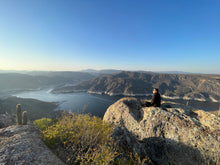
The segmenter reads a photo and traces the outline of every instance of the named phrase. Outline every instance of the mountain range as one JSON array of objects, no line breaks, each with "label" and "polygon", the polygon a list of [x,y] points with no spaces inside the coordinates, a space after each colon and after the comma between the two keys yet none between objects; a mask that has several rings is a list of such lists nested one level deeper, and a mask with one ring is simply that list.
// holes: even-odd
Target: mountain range
[{"label": "mountain range", "polygon": [[60,87],[53,90],[52,92],[57,93],[65,93],[81,91],[86,91],[92,93],[114,95],[126,95],[130,96],[151,94],[154,87],[155,88],[159,88],[161,94],[165,97],[169,97],[189,99],[220,101],[220,75],[195,74],[176,74],[154,73],[137,72],[121,71],[123,72],[112,74],[107,74],[101,75],[91,80],[82,82],[77,85],[65,87]]}]

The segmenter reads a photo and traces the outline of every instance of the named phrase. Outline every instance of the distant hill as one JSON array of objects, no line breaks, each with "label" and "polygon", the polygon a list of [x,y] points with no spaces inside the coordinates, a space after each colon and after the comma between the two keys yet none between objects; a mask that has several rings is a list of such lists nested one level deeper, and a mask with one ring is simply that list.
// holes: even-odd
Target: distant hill
[{"label": "distant hill", "polygon": [[47,86],[56,86],[61,85],[79,83],[77,82],[88,80],[94,78],[94,76],[88,73],[78,72],[29,72],[25,74],[17,73],[0,73],[0,89],[1,91],[14,90],[21,90],[32,89],[41,88]]},{"label": "distant hill", "polygon": [[[89,69],[85,70],[81,70],[81,72],[84,72],[96,75],[107,74],[111,74],[118,73],[124,71],[130,71],[128,70],[118,70],[110,69],[100,70]],[[195,73],[180,71],[148,71],[142,70],[138,70],[136,71],[131,71],[129,72],[134,72],[149,73],[159,73],[174,74],[197,74]]]},{"label": "distant hill", "polygon": [[159,88],[162,95],[173,97],[190,98],[195,98],[199,100],[211,100],[213,101],[220,100],[220,75],[184,74],[170,74],[154,73],[134,72],[130,72],[125,71],[109,75],[102,75],[89,81],[86,81],[74,86],[59,88],[56,89],[52,92],[73,92],[79,90],[85,90],[92,93],[96,93],[112,95],[142,95],[151,94],[154,87]]},{"label": "distant hill", "polygon": [[101,70],[88,69],[86,70],[81,70],[81,72],[89,73],[96,76],[104,74],[112,74],[121,72],[122,70],[107,69]]},{"label": "distant hill", "polygon": [[161,73],[174,74],[196,74],[194,73],[189,72],[177,71],[156,71],[153,73]]}]

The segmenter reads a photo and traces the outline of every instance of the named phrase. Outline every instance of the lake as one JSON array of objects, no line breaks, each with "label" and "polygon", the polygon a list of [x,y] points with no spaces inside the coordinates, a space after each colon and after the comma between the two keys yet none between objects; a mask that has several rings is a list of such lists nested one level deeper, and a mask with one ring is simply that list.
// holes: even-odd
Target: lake
[{"label": "lake", "polygon": [[[91,94],[84,92],[79,93],[57,94],[50,93],[51,89],[42,89],[44,90],[32,91],[21,92],[11,95],[16,97],[25,98],[31,98],[47,102],[55,102],[59,105],[58,106],[56,110],[63,110],[67,111],[71,110],[72,112],[83,113],[89,113],[97,116],[102,117],[109,106],[124,96],[111,96],[105,95]],[[201,101],[189,100],[189,105],[197,109],[201,109],[207,111],[214,111],[218,110],[219,106],[219,103],[212,102],[208,101]],[[162,98],[162,100],[174,101],[178,103],[186,105],[187,100],[178,99],[172,100],[174,99],[168,99]],[[137,97],[140,99],[151,99],[151,95],[147,97]]]},{"label": "lake", "polygon": [[56,110],[63,110],[67,111],[71,110],[72,112],[85,113],[90,113],[97,116],[103,117],[104,114],[108,107],[122,97],[118,96],[116,97],[112,97],[107,95],[102,95],[90,94],[85,92],[79,93],[58,94],[54,94],[50,93],[51,89],[43,89],[45,90],[34,91],[22,92],[11,95],[14,96],[22,98],[29,98],[36,99],[41,101],[50,102],[57,102],[58,106]]}]

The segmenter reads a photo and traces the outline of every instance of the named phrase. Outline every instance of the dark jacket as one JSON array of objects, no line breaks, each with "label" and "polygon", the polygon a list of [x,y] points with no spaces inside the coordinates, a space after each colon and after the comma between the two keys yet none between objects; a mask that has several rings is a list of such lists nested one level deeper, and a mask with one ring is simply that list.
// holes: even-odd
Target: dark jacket
[{"label": "dark jacket", "polygon": [[161,98],[159,93],[156,93],[155,95],[154,93],[151,101],[151,105],[155,107],[160,107],[161,105]]}]

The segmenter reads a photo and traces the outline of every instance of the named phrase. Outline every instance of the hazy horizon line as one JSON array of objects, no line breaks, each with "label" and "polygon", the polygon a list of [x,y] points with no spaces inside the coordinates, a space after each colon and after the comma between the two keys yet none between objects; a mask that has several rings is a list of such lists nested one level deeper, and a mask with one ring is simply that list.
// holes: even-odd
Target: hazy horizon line
[{"label": "hazy horizon line", "polygon": [[133,69],[134,70],[124,69],[110,69],[112,68],[105,69],[107,68],[102,69],[98,69],[88,68],[89,69],[73,70],[23,70],[9,69],[11,70],[5,69],[0,69],[0,72],[7,72],[5,73],[10,72],[87,72],[85,71],[89,72],[90,70],[93,71],[97,72],[102,71],[106,71],[110,70],[115,71],[122,71],[139,72],[144,72],[161,73],[173,73],[171,72],[178,74],[178,73],[181,74],[215,74],[219,75],[220,73],[207,73],[197,72],[193,72],[177,70],[139,70],[141,69],[137,70]]}]

